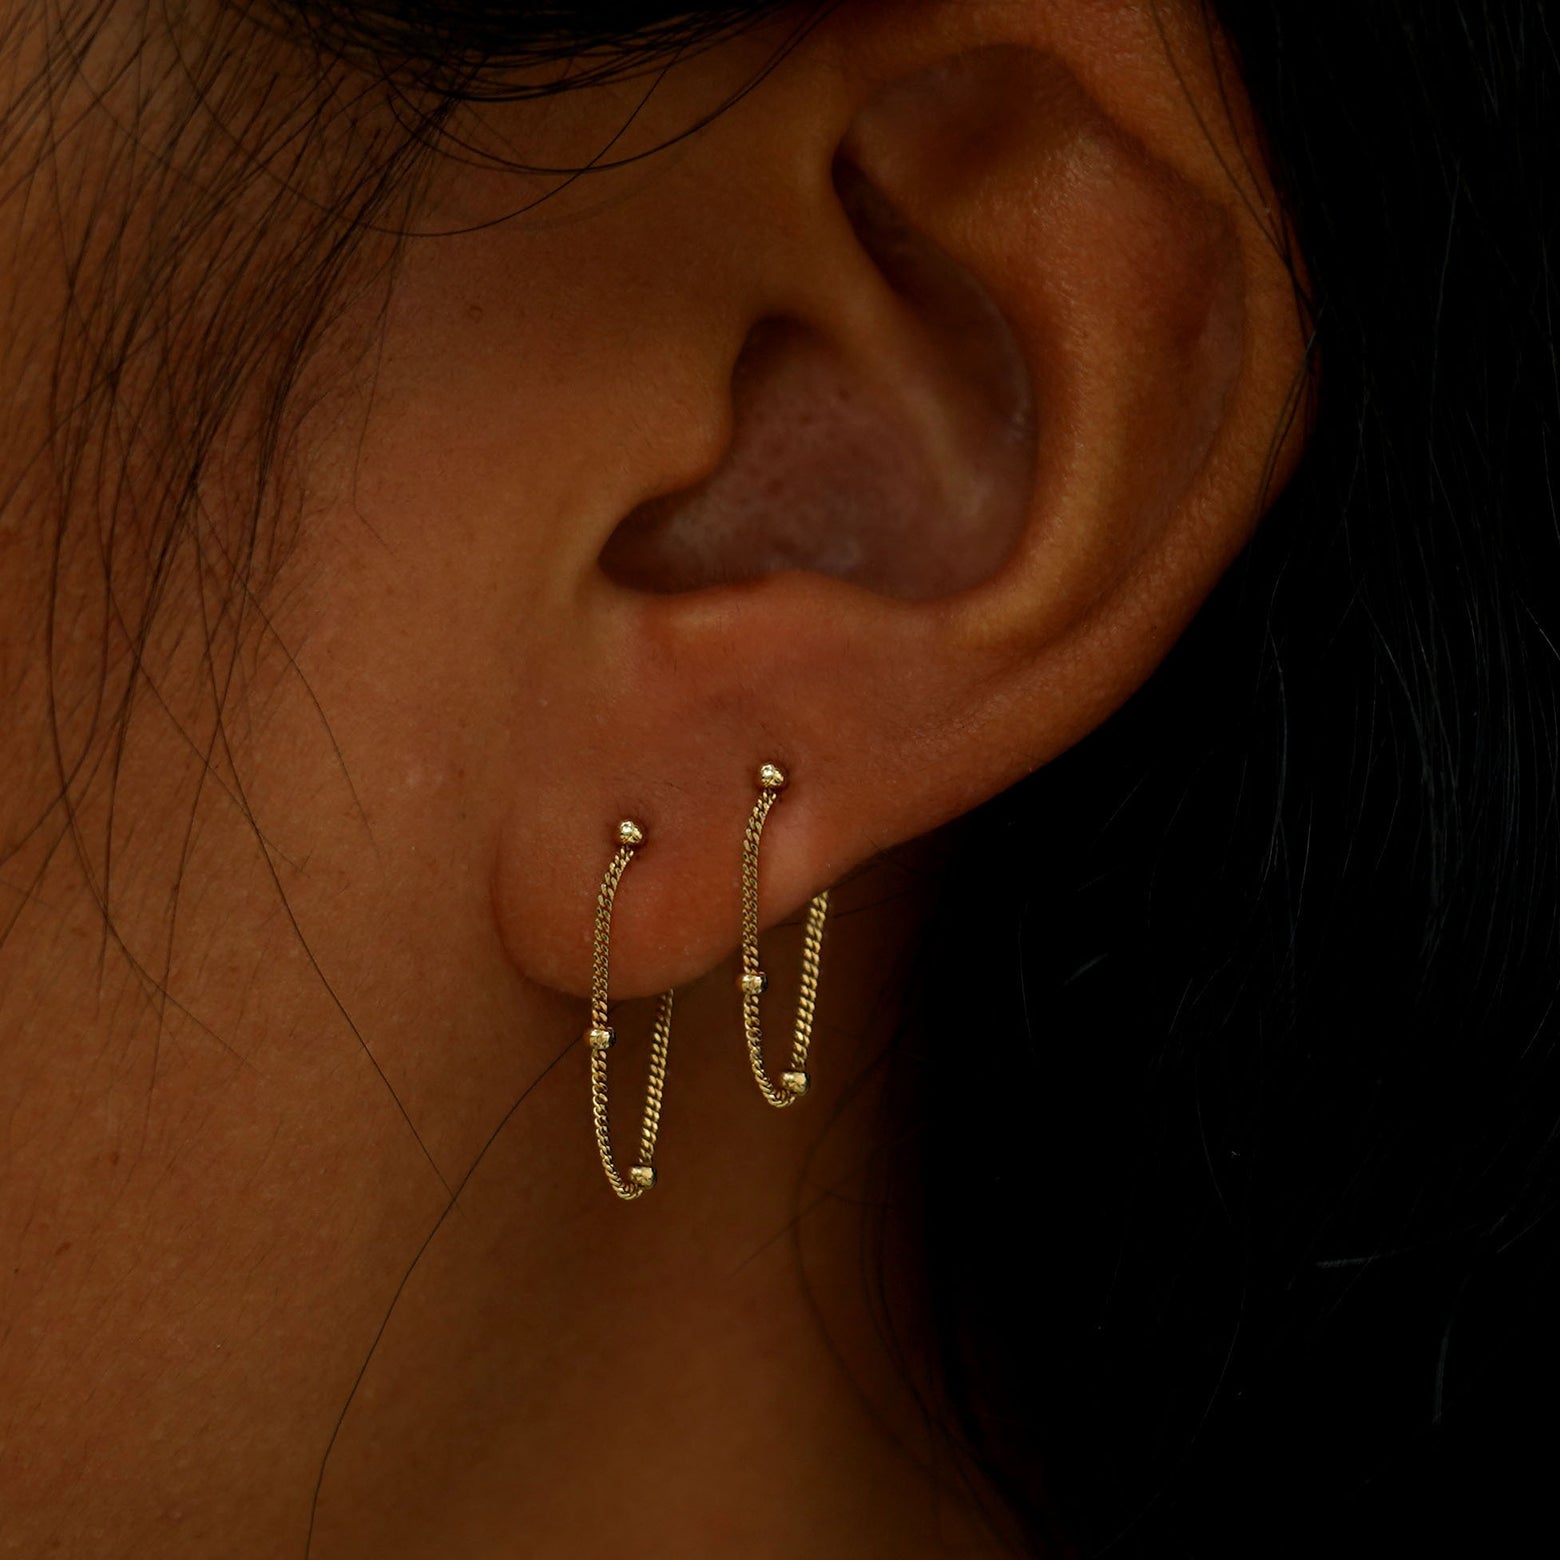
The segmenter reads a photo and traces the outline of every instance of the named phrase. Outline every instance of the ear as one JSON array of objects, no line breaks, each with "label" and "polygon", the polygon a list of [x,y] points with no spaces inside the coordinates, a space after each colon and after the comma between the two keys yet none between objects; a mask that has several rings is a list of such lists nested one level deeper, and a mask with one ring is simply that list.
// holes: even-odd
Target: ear
[{"label": "ear", "polygon": [[[793,781],[764,838],[762,919],[771,923],[870,856],[966,811],[1087,734],[1151,672],[1247,537],[1298,452],[1290,418],[1306,352],[1276,207],[1235,71],[1195,5],[1060,0],[1034,5],[959,2],[833,12],[750,94],[682,148],[640,207],[647,259],[589,285],[637,288],[639,330],[662,345],[628,353],[646,391],[612,472],[613,497],[554,535],[547,558],[558,648],[541,666],[499,852],[495,892],[505,942],[522,971],[567,991],[587,988],[592,901],[621,817],[638,819],[649,833],[614,923],[614,995],[660,990],[713,967],[738,941],[738,853],[760,763],[780,762]],[[663,305],[691,287],[698,311]]]}]

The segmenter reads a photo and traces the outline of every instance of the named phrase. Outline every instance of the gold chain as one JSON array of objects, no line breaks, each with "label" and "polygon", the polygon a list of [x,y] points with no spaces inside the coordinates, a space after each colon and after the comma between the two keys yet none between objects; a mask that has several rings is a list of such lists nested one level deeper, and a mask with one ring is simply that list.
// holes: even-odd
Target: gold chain
[{"label": "gold chain", "polygon": [[809,904],[804,931],[800,991],[789,1068],[782,1074],[778,1085],[770,1079],[764,1057],[759,1005],[768,981],[759,964],[758,943],[759,898],[757,869],[764,824],[788,780],[778,765],[764,764],[758,772],[759,795],[749,819],[744,838],[742,861],[742,931],[740,989],[742,997],[743,1025],[752,1073],[766,1101],[777,1108],[787,1108],[806,1093],[811,1083],[806,1067],[814,1022],[822,940],[829,898],[827,890],[814,897]]},{"label": "gold chain", "polygon": [[607,1084],[607,1053],[615,1042],[615,1033],[608,1023],[609,953],[613,904],[621,878],[645,836],[642,826],[625,819],[617,828],[618,849],[608,867],[598,894],[594,926],[590,1021],[585,1037],[590,1047],[592,1110],[596,1140],[605,1174],[620,1199],[635,1200],[656,1184],[653,1162],[663,1098],[674,994],[669,990],[660,996],[653,1032],[646,1099],[640,1137],[638,1161],[624,1178],[616,1166],[610,1131]]}]

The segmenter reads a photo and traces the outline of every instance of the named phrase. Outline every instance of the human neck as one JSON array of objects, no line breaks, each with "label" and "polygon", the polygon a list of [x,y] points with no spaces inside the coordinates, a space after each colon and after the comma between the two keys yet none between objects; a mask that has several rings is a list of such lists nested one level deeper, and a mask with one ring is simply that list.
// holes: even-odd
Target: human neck
[{"label": "human neck", "polygon": [[[321,1555],[352,1553],[563,1556],[637,1552],[763,1556],[970,1553],[971,1521],[951,1476],[943,1489],[912,1400],[874,1327],[862,1265],[865,1209],[883,1199],[878,1051],[887,1038],[863,973],[883,958],[863,917],[842,920],[830,951],[833,1016],[820,1034],[818,1096],[786,1115],[767,1111],[747,1073],[728,979],[708,981],[682,1003],[676,1020],[657,1189],[633,1206],[617,1202],[593,1160],[581,1047],[567,1050],[500,1136],[408,1285],[331,1456],[320,1510]],[[613,1075],[617,1138],[627,1143],[635,1132],[649,1017],[622,1011]],[[415,1475],[385,1489],[384,1447],[415,1448]]]},{"label": "human neck", "polygon": [[[148,970],[159,874],[121,881],[120,947],[102,947],[102,921],[67,850],[54,853],[0,956],[0,1066],[21,1085],[0,1172],[10,1283],[0,1379],[30,1465],[0,1470],[22,1533],[89,1557],[106,1531],[163,1556],[301,1553],[313,1509],[311,1556],[578,1556],[621,1551],[767,1556],[980,1553],[977,1525],[935,1452],[872,1320],[862,1268],[865,1214],[883,1195],[877,1060],[897,1016],[882,1005],[886,950],[908,947],[918,909],[891,867],[848,888],[828,945],[814,1094],[797,1111],[768,1111],[747,1074],[729,981],[717,976],[679,1002],[656,1192],[633,1206],[613,1198],[593,1157],[578,1003],[535,989],[483,951],[480,911],[430,903],[361,838],[328,873],[306,870],[314,824],[272,840],[277,881],[257,870],[254,837],[228,799],[146,821],[127,862],[164,860],[183,834],[184,893],[163,966]],[[612,1073],[618,1140],[631,1140],[649,1016],[624,1009]],[[120,805],[145,820],[151,783],[132,746]],[[259,776],[247,794],[260,822],[274,793]],[[796,954],[777,931],[774,968]],[[786,1017],[778,986],[769,1003],[777,1030]]]}]

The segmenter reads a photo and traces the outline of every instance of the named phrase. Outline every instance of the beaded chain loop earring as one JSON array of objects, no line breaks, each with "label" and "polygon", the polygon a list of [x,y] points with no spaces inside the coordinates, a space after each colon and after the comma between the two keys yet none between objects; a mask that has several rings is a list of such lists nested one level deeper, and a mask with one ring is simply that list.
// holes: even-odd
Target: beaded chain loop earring
[{"label": "beaded chain loop earring", "polygon": [[812,1035],[819,975],[820,952],[829,899],[827,890],[811,899],[805,923],[800,991],[789,1067],[774,1084],[765,1065],[759,1008],[768,981],[760,966],[758,950],[758,867],[760,846],[765,822],[789,780],[780,766],[766,762],[758,771],[759,794],[746,828],[742,859],[742,897],[741,972],[737,983],[742,997],[744,1031],[752,1073],[767,1103],[777,1108],[789,1107],[806,1093],[811,1083],[806,1067]]},{"label": "beaded chain loop earring", "polygon": [[[638,1158],[625,1177],[617,1167],[610,1132],[606,1058],[617,1037],[608,1022],[611,921],[616,892],[631,860],[646,838],[644,827],[629,819],[616,825],[617,849],[600,884],[595,913],[589,1026],[584,1035],[590,1047],[592,1112],[596,1142],[604,1172],[617,1196],[634,1201],[657,1184],[653,1163],[663,1099],[674,995],[670,990],[660,996],[654,1027]],[[745,830],[742,860],[741,968],[738,985],[742,995],[743,1025],[751,1069],[767,1103],[784,1109],[806,1094],[811,1083],[806,1067],[811,1042],[820,966],[820,952],[829,899],[827,890],[811,900],[805,923],[799,1000],[789,1067],[775,1084],[765,1066],[759,1008],[767,983],[758,958],[759,856],[765,821],[789,781],[781,767],[767,762],[758,771],[759,794]]]},{"label": "beaded chain loop earring", "polygon": [[653,1162],[662,1105],[674,994],[669,990],[660,996],[653,1033],[646,1100],[640,1137],[638,1160],[624,1177],[616,1166],[609,1127],[607,1084],[607,1053],[615,1042],[615,1033],[608,1023],[609,959],[612,912],[616,890],[636,850],[645,841],[645,829],[629,819],[616,826],[617,850],[608,867],[598,892],[594,928],[590,1024],[585,1037],[590,1045],[592,1108],[596,1141],[605,1173],[616,1194],[624,1200],[636,1200],[657,1183]]}]

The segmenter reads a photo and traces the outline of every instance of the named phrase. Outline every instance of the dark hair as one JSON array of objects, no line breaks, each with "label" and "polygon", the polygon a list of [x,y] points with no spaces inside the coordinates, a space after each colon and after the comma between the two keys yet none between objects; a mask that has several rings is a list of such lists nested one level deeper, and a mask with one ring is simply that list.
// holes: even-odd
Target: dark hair
[{"label": "dark hair", "polygon": [[1523,1531],[1556,1541],[1552,1421],[1560,1308],[1555,1141],[1560,1124],[1560,750],[1560,398],[1555,341],[1556,43],[1542,5],[1230,3],[1217,7],[1265,129],[1308,266],[1320,367],[1316,422],[1299,475],[1160,671],[1104,728],[969,822],[930,967],[958,975],[924,994],[936,1095],[925,1140],[929,1276],[952,1404],[971,1443],[1039,1540],[1064,1535],[1084,1553],[1151,1557],[1534,1552]]},{"label": "dark hair", "polygon": [[[1521,1423],[1543,1423],[1555,1381],[1556,1236],[1557,755],[1560,626],[1552,210],[1556,57],[1543,6],[1227,0],[1217,18],[1237,48],[1305,254],[1323,381],[1303,469],[1162,670],[1097,734],[964,824],[928,971],[898,1065],[937,1094],[919,1113],[927,1290],[944,1360],[941,1410],[1039,1547],[1150,1557],[1495,1547],[1504,1518],[1553,1477]],[[192,518],[199,470],[265,340],[265,411],[252,444],[259,467],[284,445],[285,416],[359,238],[387,222],[394,194],[457,103],[600,80],[714,41],[778,5],[272,2],[225,7],[229,26],[261,22],[327,64],[367,70],[406,116],[383,146],[364,139],[303,238],[289,235],[288,326],[220,304],[199,319],[200,370],[163,363],[169,394],[198,409],[169,477],[160,560]],[[150,273],[96,351],[92,382],[63,386],[73,416],[119,387],[168,277]],[[225,550],[235,591],[248,591],[264,531],[258,508]],[[275,257],[243,250],[251,284]],[[548,78],[548,63],[584,59],[587,68]]]}]

